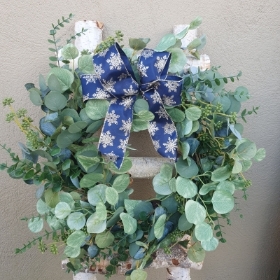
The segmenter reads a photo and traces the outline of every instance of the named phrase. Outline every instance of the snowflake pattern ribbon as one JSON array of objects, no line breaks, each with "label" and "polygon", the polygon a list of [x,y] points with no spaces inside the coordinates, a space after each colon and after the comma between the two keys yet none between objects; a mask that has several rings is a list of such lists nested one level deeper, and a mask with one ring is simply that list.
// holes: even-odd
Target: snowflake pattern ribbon
[{"label": "snowflake pattern ribbon", "polygon": [[170,53],[166,52],[157,52],[152,50],[144,49],[141,54],[138,61],[138,68],[140,75],[140,89],[144,98],[149,104],[149,109],[155,116],[154,120],[149,123],[149,132],[156,151],[163,156],[176,160],[177,158],[177,133],[175,125],[166,111],[164,106],[175,106],[181,104],[182,77],[167,75],[171,57]]},{"label": "snowflake pattern ribbon", "polygon": [[167,52],[156,52],[152,50],[143,50],[139,59],[138,68],[141,79],[141,86],[137,83],[131,66],[129,60],[117,43],[112,46],[103,52],[93,56],[94,74],[85,74],[81,75],[81,80],[84,100],[93,99],[105,99],[110,100],[110,105],[105,120],[100,137],[98,150],[119,168],[121,167],[128,142],[133,118],[133,106],[136,100],[136,96],[140,88],[144,97],[149,103],[150,111],[154,113],[155,119],[149,125],[149,131],[155,148],[162,156],[176,159],[177,153],[177,134],[175,126],[164,108],[164,105],[170,106],[179,105],[181,101],[180,95],[182,84],[182,78],[175,76],[167,76],[167,73],[171,55]]}]

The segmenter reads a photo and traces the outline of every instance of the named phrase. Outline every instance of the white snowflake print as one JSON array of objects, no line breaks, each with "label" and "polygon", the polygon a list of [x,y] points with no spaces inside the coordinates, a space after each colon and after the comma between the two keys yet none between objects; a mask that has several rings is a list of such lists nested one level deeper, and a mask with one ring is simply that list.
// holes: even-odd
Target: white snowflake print
[{"label": "white snowflake print", "polygon": [[111,135],[111,134],[108,130],[104,135],[103,132],[100,136],[100,144],[104,147],[102,148],[106,148],[108,146],[113,146],[113,141],[115,138],[115,136]]},{"label": "white snowflake print", "polygon": [[125,152],[127,144],[128,144],[128,138],[127,138],[123,140],[121,138],[120,141],[120,146],[119,144],[118,148],[123,150],[123,152]]},{"label": "white snowflake print", "polygon": [[167,57],[168,59],[167,55],[162,56],[164,57],[159,57],[159,56],[156,58],[157,60],[155,64],[154,65],[157,69],[157,70],[159,74],[162,70],[163,72],[164,66],[165,68]]},{"label": "white snowflake print", "polygon": [[169,118],[167,113],[165,109],[162,107],[160,107],[159,111],[154,112],[157,113],[160,119],[163,118],[168,119]]},{"label": "white snowflake print", "polygon": [[156,122],[150,122],[148,128],[148,130],[151,136],[154,136],[157,130],[158,132],[159,128],[156,126]]},{"label": "white snowflake print", "polygon": [[118,157],[113,151],[111,152],[103,155],[105,162],[116,162]]},{"label": "white snowflake print", "polygon": [[100,79],[102,74],[106,72],[102,69],[102,64],[96,65],[98,64],[94,64],[94,71],[96,76]]},{"label": "white snowflake print", "polygon": [[115,70],[113,69],[121,70],[121,67],[123,63],[119,54],[111,53],[110,56],[110,58],[105,61],[110,65],[110,70]]},{"label": "white snowflake print", "polygon": [[119,104],[124,106],[125,108],[125,110],[130,109],[134,101],[134,99],[130,97],[126,97],[128,98],[124,98],[123,97],[122,102],[119,103]]},{"label": "white snowflake print", "polygon": [[172,91],[176,92],[179,85],[178,82],[174,81],[167,81],[164,85],[168,88],[168,92],[172,92]]},{"label": "white snowflake print", "polygon": [[158,150],[161,148],[160,143],[159,145],[159,140],[155,140],[151,142],[153,143],[155,149]]},{"label": "white snowflake print", "polygon": [[141,63],[137,65],[138,71],[140,72],[140,76],[143,77],[147,77],[147,73],[146,73],[149,67],[147,65],[147,67],[143,64],[142,60]]},{"label": "white snowflake print", "polygon": [[96,99],[107,99],[111,97],[110,94],[106,93],[103,89],[99,88],[97,88],[96,91],[97,92],[93,94],[92,97]]},{"label": "white snowflake print", "polygon": [[146,59],[153,56],[154,51],[152,50],[151,50],[145,49],[147,50],[143,50],[141,54],[141,56],[142,56]]},{"label": "white snowflake print", "polygon": [[116,104],[117,102],[117,98],[115,98],[111,100],[110,103],[111,104]]},{"label": "white snowflake print", "polygon": [[88,75],[83,75],[83,79],[87,80],[86,81],[86,84],[91,83],[96,83],[97,77],[95,74],[86,74]]},{"label": "white snowflake print", "polygon": [[175,95],[169,96],[163,95],[163,103],[168,106],[172,106],[176,104],[177,103],[173,100],[174,96]]},{"label": "white snowflake print", "polygon": [[127,78],[128,76],[128,74],[123,73],[118,77],[119,81],[120,81]]},{"label": "white snowflake print", "polygon": [[107,81],[108,80],[102,80],[102,84],[105,89],[109,92],[112,93],[110,92],[115,92],[114,86],[116,82],[111,78],[111,79]]},{"label": "white snowflake print", "polygon": [[161,102],[161,98],[159,94],[156,90],[154,90],[154,94],[151,95],[151,97],[153,100],[153,104]]},{"label": "white snowflake print", "polygon": [[123,90],[125,94],[125,96],[127,96],[136,95],[138,92],[138,90],[133,89],[132,85],[130,85],[129,89],[125,89]]},{"label": "white snowflake print", "polygon": [[130,118],[126,121],[127,120],[122,120],[122,127],[118,130],[124,131],[125,136],[129,136],[128,135],[130,132],[132,124],[131,118]]},{"label": "white snowflake print", "polygon": [[172,123],[166,123],[164,127],[163,126],[164,130],[164,134],[168,134],[171,135],[175,130],[175,125]]},{"label": "white snowflake print", "polygon": [[105,120],[108,122],[108,126],[112,126],[110,125],[114,124],[118,125],[118,118],[120,118],[120,115],[115,114],[115,110],[111,110],[113,111],[111,113],[107,112]]},{"label": "white snowflake print", "polygon": [[83,95],[83,101],[85,101],[89,99],[89,93],[86,94],[88,95]]},{"label": "white snowflake print", "polygon": [[171,152],[174,156],[175,152],[176,148],[177,150],[177,141],[176,139],[172,140],[169,136],[168,141],[169,142],[162,144],[164,145],[166,150],[165,149],[165,153]]},{"label": "white snowflake print", "polygon": [[105,57],[108,51],[108,49],[107,49],[103,51],[99,53],[98,52],[99,57]]}]

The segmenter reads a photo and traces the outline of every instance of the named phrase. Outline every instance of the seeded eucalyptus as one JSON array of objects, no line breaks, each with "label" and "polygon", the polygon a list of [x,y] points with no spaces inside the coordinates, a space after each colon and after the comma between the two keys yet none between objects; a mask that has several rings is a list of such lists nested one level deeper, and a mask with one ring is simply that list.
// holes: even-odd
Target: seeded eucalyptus
[{"label": "seeded eucalyptus", "polygon": [[[240,86],[234,91],[226,90],[226,84],[239,79],[241,75],[225,77],[220,74],[219,68],[213,67],[205,71],[192,67],[185,71],[186,54],[180,48],[180,40],[187,34],[188,30],[196,28],[201,22],[200,18],[193,21],[190,26],[177,35],[167,34],[155,48],[159,51],[170,51],[172,55],[169,71],[184,78],[181,105],[172,106],[172,102],[165,109],[175,124],[178,135],[178,147],[179,157],[175,164],[163,164],[160,171],[153,179],[153,188],[156,196],[146,201],[129,199],[133,185],[129,173],[132,163],[127,149],[124,161],[120,170],[114,165],[110,156],[102,157],[97,147],[99,137],[95,133],[102,127],[109,105],[108,100],[90,100],[85,104],[82,99],[81,81],[79,77],[82,72],[90,75],[95,72],[92,62],[92,54],[87,50],[80,53],[69,41],[62,49],[60,58],[56,32],[72,19],[71,13],[68,18],[64,18],[51,28],[49,43],[53,44],[50,69],[46,78],[40,75],[38,87],[30,83],[26,85],[31,102],[42,109],[43,115],[36,126],[24,108],[16,109],[13,98],[3,99],[3,106],[8,110],[6,119],[9,123],[14,122],[26,136],[26,144],[19,143],[22,153],[20,158],[5,145],[0,145],[10,156],[12,163],[1,163],[0,169],[5,170],[14,179],[22,179],[25,183],[35,185],[37,201],[36,208],[38,214],[21,219],[26,221],[28,228],[37,236],[15,251],[21,253],[36,245],[42,253],[49,251],[54,254],[63,253],[65,258],[69,258],[68,271],[77,272],[98,262],[102,259],[109,259],[110,263],[106,268],[108,277],[116,273],[119,263],[132,258],[134,265],[127,272],[128,280],[146,279],[146,273],[142,270],[153,261],[153,253],[162,247],[167,254],[177,242],[188,249],[188,256],[192,261],[199,262],[203,260],[206,251],[215,250],[220,242],[224,244],[224,222],[231,224],[229,214],[237,206],[235,192],[242,191],[246,200],[246,192],[251,183],[242,174],[249,169],[254,161],[261,161],[265,156],[265,150],[256,148],[255,142],[242,137],[243,129],[242,121],[246,122],[245,117],[257,113],[258,106],[250,110],[244,109],[240,114],[241,104],[250,98],[247,88]],[[132,130],[136,132],[147,129],[152,130],[150,123],[155,116],[149,110],[149,104],[139,95],[135,103]],[[131,63],[135,76],[139,77],[136,63],[139,51],[146,47],[150,39],[145,38],[137,39],[129,39],[129,47],[123,48]],[[109,37],[98,46],[94,53],[102,52],[116,42],[122,42],[123,33],[117,31],[115,37]],[[188,44],[187,50],[195,56],[205,44],[205,35]],[[77,69],[70,68],[75,58],[79,58]],[[180,239],[185,235],[191,236],[189,243]],[[86,31],[83,30],[70,38],[74,39]]]}]

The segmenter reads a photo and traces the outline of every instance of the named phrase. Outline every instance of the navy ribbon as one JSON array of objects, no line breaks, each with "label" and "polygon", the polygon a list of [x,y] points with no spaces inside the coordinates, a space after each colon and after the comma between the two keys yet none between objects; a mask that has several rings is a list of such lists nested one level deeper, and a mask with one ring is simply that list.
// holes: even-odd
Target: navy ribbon
[{"label": "navy ribbon", "polygon": [[167,52],[158,52],[148,49],[144,49],[141,54],[137,65],[140,75],[140,85],[137,83],[131,66],[129,60],[118,44],[116,43],[105,51],[94,56],[93,59],[95,73],[81,75],[81,80],[83,92],[84,100],[93,99],[105,99],[110,100],[110,104],[101,133],[98,148],[102,154],[115,163],[118,168],[121,167],[129,138],[133,117],[133,106],[136,100],[136,96],[140,89],[149,104],[149,109],[155,116],[154,120],[149,123],[149,132],[155,148],[162,156],[171,158],[176,160],[177,156],[177,134],[175,126],[165,109],[163,105],[174,106],[181,104],[181,99],[180,95],[182,86],[182,79],[177,76],[167,76],[171,55]]}]

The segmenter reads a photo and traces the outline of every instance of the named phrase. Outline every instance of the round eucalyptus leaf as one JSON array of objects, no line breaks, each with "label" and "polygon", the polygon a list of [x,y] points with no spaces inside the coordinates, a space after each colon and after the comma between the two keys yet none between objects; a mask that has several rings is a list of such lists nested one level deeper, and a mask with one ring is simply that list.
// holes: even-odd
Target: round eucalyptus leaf
[{"label": "round eucalyptus leaf", "polygon": [[146,280],[147,278],[147,272],[141,269],[136,269],[135,271],[134,269],[130,276],[131,280]]},{"label": "round eucalyptus leaf", "polygon": [[183,70],[187,62],[187,58],[183,50],[179,48],[172,48],[168,50],[171,54],[171,59],[169,67],[169,72],[174,73],[181,73]]},{"label": "round eucalyptus leaf", "polygon": [[120,174],[122,175],[118,175],[113,182],[112,187],[119,193],[123,192],[128,186],[130,183],[130,178],[129,174]]},{"label": "round eucalyptus leaf", "polygon": [[196,242],[195,244],[191,246],[188,250],[188,257],[191,261],[196,262],[202,262],[204,260],[205,256],[205,251],[201,246],[199,242]]},{"label": "round eucalyptus leaf", "polygon": [[123,223],[124,228],[124,232],[127,234],[132,234],[136,231],[137,227],[137,220],[132,217],[128,214],[126,213],[122,213],[121,212],[120,217]]},{"label": "round eucalyptus leaf", "polygon": [[120,169],[117,168],[113,162],[110,162],[108,167],[109,167],[110,170],[114,173],[118,174],[122,174],[126,173],[131,169],[132,165],[132,161],[128,158],[124,158],[122,165]]},{"label": "round eucalyptus leaf", "polygon": [[130,244],[129,247],[129,253],[132,258],[133,258],[140,248],[140,246],[138,245],[134,242]]},{"label": "round eucalyptus leaf", "polygon": [[109,231],[105,231],[107,232],[98,233],[95,238],[95,242],[98,247],[101,248],[106,248],[110,246],[114,241],[114,235]]},{"label": "round eucalyptus leaf", "polygon": [[234,207],[234,199],[231,193],[227,191],[223,190],[216,190],[213,195],[212,200],[213,207],[216,212],[220,214],[225,214],[231,211]]},{"label": "round eucalyptus leaf", "polygon": [[59,219],[63,219],[67,217],[71,212],[71,207],[65,202],[60,202],[56,205],[55,210],[55,216]]},{"label": "round eucalyptus leaf", "polygon": [[174,45],[175,45],[176,41],[176,38],[174,34],[168,34],[166,35],[162,38],[157,46],[156,45],[155,51],[160,51],[158,52],[165,51]]},{"label": "round eucalyptus leaf", "polygon": [[215,182],[220,182],[225,180],[229,178],[232,172],[231,171],[230,167],[227,164],[226,166],[220,167],[213,171],[212,173],[211,180]]},{"label": "round eucalyptus leaf", "polygon": [[75,230],[79,230],[83,228],[86,222],[86,220],[85,215],[80,212],[74,212],[69,215],[67,219],[67,224],[70,229]]},{"label": "round eucalyptus leaf", "polygon": [[56,68],[51,68],[50,72],[49,73],[48,80],[48,84],[50,88],[49,82],[49,78],[53,73],[58,80],[60,84],[62,92],[64,92],[71,87],[72,84],[74,80],[74,76],[71,71],[58,67],[54,67]]},{"label": "round eucalyptus leaf", "polygon": [[255,156],[254,157],[255,160],[259,162],[260,161],[261,161],[265,158],[266,154],[266,152],[264,148],[259,148],[261,149],[258,149]]},{"label": "round eucalyptus leaf", "polygon": [[213,182],[205,184],[204,184],[199,191],[200,196],[201,195],[205,195],[211,191],[214,190],[216,190],[217,182]]},{"label": "round eucalyptus leaf", "polygon": [[141,111],[149,111],[149,105],[147,101],[143,99],[139,98],[141,99],[137,99],[135,103],[133,108],[135,113],[137,114],[138,113]]},{"label": "round eucalyptus leaf", "polygon": [[188,120],[193,121],[194,121],[198,120],[201,116],[201,109],[195,106],[192,106],[185,110],[185,114]]},{"label": "round eucalyptus leaf", "polygon": [[60,119],[62,119],[66,117],[70,117],[76,122],[81,120],[81,119],[79,115],[75,109],[67,108],[66,108],[61,112],[59,114]]},{"label": "round eucalyptus leaf", "polygon": [[60,148],[66,148],[70,146],[70,145],[76,141],[81,137],[81,133],[71,133],[66,130],[64,130],[58,135],[57,140],[57,146]]},{"label": "round eucalyptus leaf", "polygon": [[61,53],[63,57],[63,59],[67,60],[72,59],[70,60],[77,58],[79,55],[79,50],[72,44],[70,43],[66,45],[62,48],[62,52]]},{"label": "round eucalyptus leaf", "polygon": [[62,228],[64,224],[64,221],[62,220],[57,219],[55,216],[48,216],[47,218],[47,222],[49,226],[52,230],[57,230]]},{"label": "round eucalyptus leaf", "polygon": [[41,118],[39,122],[39,127],[42,132],[47,136],[52,136],[56,130],[56,127],[51,123],[46,121],[45,117],[43,118]]},{"label": "round eucalyptus leaf", "polygon": [[206,211],[204,207],[199,203],[197,202],[198,201],[188,200],[185,205],[185,212],[187,220],[191,223],[196,224],[196,225],[201,223],[204,222],[204,221],[206,217]]},{"label": "round eucalyptus leaf", "polygon": [[235,186],[233,182],[229,181],[224,181],[220,182],[217,186],[217,190],[227,191],[232,194],[234,194],[235,190]]},{"label": "round eucalyptus leaf", "polygon": [[93,60],[92,55],[82,55],[78,60],[78,67],[81,72],[87,74],[92,74],[94,73]]},{"label": "round eucalyptus leaf", "polygon": [[171,178],[171,180],[169,182],[169,187],[171,191],[175,193],[176,191],[176,178]]},{"label": "round eucalyptus leaf", "polygon": [[86,238],[86,234],[82,231],[80,230],[76,230],[78,231],[75,231],[68,236],[67,241],[68,242],[66,242],[68,246],[75,247],[80,247],[84,242]]},{"label": "round eucalyptus leaf", "polygon": [[63,192],[59,192],[59,196],[60,202],[64,202],[68,204],[71,208],[72,210],[74,207],[74,203],[75,203],[73,198],[71,194],[66,192],[61,191]]},{"label": "round eucalyptus leaf", "polygon": [[120,219],[120,215],[124,210],[124,208],[123,207],[119,207],[114,213],[112,217],[107,221],[106,227],[110,227],[116,224]]},{"label": "round eucalyptus leaf", "polygon": [[185,198],[191,198],[193,197],[197,194],[198,190],[198,189],[195,183],[191,180],[184,178],[180,176],[178,176],[176,180],[176,189],[179,194]]},{"label": "round eucalyptus leaf", "polygon": [[97,132],[99,128],[103,125],[103,120],[99,120],[95,121],[88,126],[86,130],[87,133],[93,133]]},{"label": "round eucalyptus leaf", "polygon": [[66,246],[64,250],[64,253],[67,257],[74,258],[78,257],[80,254],[80,247],[76,247]]},{"label": "round eucalyptus leaf", "polygon": [[162,173],[158,173],[153,179],[153,187],[156,193],[160,194],[161,195],[168,195],[172,193],[172,191],[169,186],[169,183],[170,179],[167,179]]},{"label": "round eucalyptus leaf", "polygon": [[234,96],[237,101],[242,102],[247,101],[250,97],[250,95],[247,88],[243,86],[238,86],[240,87],[237,87],[235,91]]},{"label": "round eucalyptus leaf", "polygon": [[37,202],[36,206],[37,210],[37,212],[41,215],[43,215],[49,213],[51,209],[42,199],[39,199]]},{"label": "round eucalyptus leaf", "polygon": [[238,113],[240,111],[241,107],[241,103],[234,98],[235,97],[230,95],[229,97],[228,97],[231,103],[230,107],[229,108],[226,112],[226,114],[231,114],[235,112]]},{"label": "round eucalyptus leaf", "polygon": [[210,240],[213,236],[213,231],[210,225],[204,222],[201,223],[196,225],[195,228],[195,235],[197,239],[197,240],[202,241],[206,241]]},{"label": "round eucalyptus leaf", "polygon": [[185,214],[182,214],[179,219],[178,222],[178,229],[181,231],[185,231],[190,229],[193,225],[193,224],[189,222],[186,218]]},{"label": "round eucalyptus leaf", "polygon": [[68,129],[69,132],[72,133],[77,133],[81,131],[86,127],[87,127],[87,122],[83,121],[80,121],[76,122],[70,125]]},{"label": "round eucalyptus leaf", "polygon": [[109,102],[106,100],[101,100],[95,99],[97,100],[90,100],[86,103],[86,107],[85,109],[87,114],[90,119],[95,120],[99,120],[105,118],[107,112],[109,107]]},{"label": "round eucalyptus leaf", "polygon": [[189,165],[187,160],[183,160],[181,156],[176,163],[175,165],[178,173],[179,173],[180,176],[188,179],[192,177],[197,175],[199,170],[198,171],[198,167],[193,159],[190,158],[190,165]]},{"label": "round eucalyptus leaf", "polygon": [[106,228],[106,220],[100,220],[97,213],[93,213],[88,219],[86,224],[87,226],[87,232],[90,233],[99,233],[103,232]]},{"label": "round eucalyptus leaf", "polygon": [[165,199],[161,202],[161,204],[165,209],[166,207],[167,212],[171,214],[176,212],[178,207],[178,204],[174,197],[174,195],[170,196]]},{"label": "round eucalyptus leaf", "polygon": [[164,214],[160,216],[157,220],[154,226],[154,233],[156,238],[159,239],[161,238],[164,232],[164,227],[166,219],[166,214]]},{"label": "round eucalyptus leaf", "polygon": [[173,109],[169,109],[167,110],[168,114],[171,118],[173,122],[179,122],[179,123],[183,121],[185,118],[185,114],[180,110],[176,108],[171,108]]},{"label": "round eucalyptus leaf", "polygon": [[231,103],[230,99],[226,96],[222,96],[218,95],[212,102],[213,105],[216,105],[221,104],[223,109],[223,112],[225,112],[230,108],[231,104]]},{"label": "round eucalyptus leaf", "polygon": [[67,104],[67,100],[65,96],[60,93],[54,92],[55,91],[50,91],[46,96],[44,100],[45,106],[51,110],[54,111],[58,111],[64,108]]},{"label": "round eucalyptus leaf", "polygon": [[95,186],[89,190],[87,196],[88,196],[88,200],[90,204],[96,206],[98,202],[106,203],[106,192],[107,186],[103,184],[100,184]]},{"label": "round eucalyptus leaf", "polygon": [[99,253],[99,249],[96,245],[93,245],[89,246],[87,250],[88,252],[88,254],[90,258],[94,258]]},{"label": "round eucalyptus leaf", "polygon": [[256,155],[257,151],[256,145],[255,143],[250,141],[250,140],[245,139],[240,145],[238,145],[236,150],[237,150],[238,157],[245,160],[249,160],[253,158]]},{"label": "round eucalyptus leaf", "polygon": [[43,219],[38,217],[34,217],[36,218],[29,219],[28,223],[28,227],[31,232],[36,233],[40,232],[43,228]]},{"label": "round eucalyptus leaf", "polygon": [[245,160],[241,161],[242,168],[242,172],[246,172],[252,165],[252,161],[248,160]]},{"label": "round eucalyptus leaf", "polygon": [[206,241],[202,241],[201,244],[202,248],[206,251],[214,251],[217,247],[219,243],[218,239],[214,237],[210,238],[212,239]]},{"label": "round eucalyptus leaf", "polygon": [[119,197],[118,193],[115,189],[111,187],[107,187],[106,190],[106,201],[113,206],[118,202]]},{"label": "round eucalyptus leaf", "polygon": [[36,198],[39,199],[44,195],[45,187],[46,186],[42,185],[41,186],[40,185],[36,191]]},{"label": "round eucalyptus leaf", "polygon": [[[100,220],[106,220],[107,216],[107,210],[105,204],[101,202],[98,202],[96,206],[96,213]],[[107,192],[108,187],[106,190]]]},{"label": "round eucalyptus leaf", "polygon": [[41,106],[43,103],[41,95],[41,92],[36,88],[30,88],[29,91],[30,95],[29,96],[32,103],[36,106]]}]

